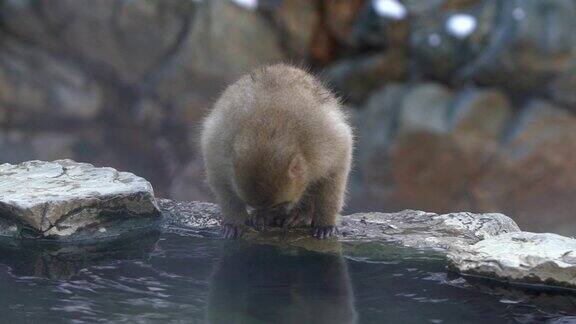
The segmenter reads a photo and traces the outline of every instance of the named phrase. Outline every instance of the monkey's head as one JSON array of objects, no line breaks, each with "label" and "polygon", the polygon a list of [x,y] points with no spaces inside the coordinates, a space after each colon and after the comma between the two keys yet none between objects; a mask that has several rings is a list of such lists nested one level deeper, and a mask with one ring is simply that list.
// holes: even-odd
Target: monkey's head
[{"label": "monkey's head", "polygon": [[291,156],[286,159],[279,159],[269,156],[265,156],[265,159],[236,159],[234,163],[235,179],[236,190],[241,199],[249,206],[255,209],[263,210],[282,209],[288,211],[297,204],[304,194],[309,184],[308,175],[308,167],[306,161],[300,153]]}]

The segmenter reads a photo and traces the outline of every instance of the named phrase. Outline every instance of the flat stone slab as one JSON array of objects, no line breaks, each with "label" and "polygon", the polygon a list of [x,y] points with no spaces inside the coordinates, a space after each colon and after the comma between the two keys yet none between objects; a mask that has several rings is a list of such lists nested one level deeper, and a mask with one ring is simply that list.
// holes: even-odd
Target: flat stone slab
[{"label": "flat stone slab", "polygon": [[520,231],[519,226],[510,218],[500,213],[474,213],[464,212],[444,214],[440,214],[411,210],[406,210],[394,213],[360,213],[342,217],[342,223],[341,232],[344,239],[363,240],[374,240],[395,241],[405,246],[417,248],[430,248],[447,251],[464,246],[468,246],[486,238],[505,233]]},{"label": "flat stone slab", "polygon": [[[475,243],[483,239],[504,233],[520,231],[518,225],[510,218],[502,214],[494,213],[483,214],[465,213],[452,213],[442,215],[420,211],[406,210],[394,213],[359,213],[343,217],[339,228],[340,232],[339,241],[378,241],[397,242],[405,246],[417,248],[431,248],[446,251]],[[163,216],[164,231],[182,231],[201,232],[211,235],[217,235],[219,228],[219,209],[217,205],[203,202],[178,202],[161,198],[159,202]],[[298,235],[309,237],[308,230],[294,230],[295,234],[288,237],[292,240],[297,240]],[[267,236],[266,232],[280,231],[282,229],[270,228],[261,233],[260,237]],[[255,237],[248,232],[248,237]]]},{"label": "flat stone slab", "polygon": [[162,215],[162,226],[165,231],[172,232],[194,232],[192,233],[203,232],[212,235],[218,235],[220,228],[220,209],[216,204],[204,202],[183,202],[166,199],[158,199],[158,203],[160,207]]},{"label": "flat stone slab", "polygon": [[449,253],[448,257],[452,266],[461,272],[488,277],[493,277],[512,282],[540,284],[563,286],[570,288],[576,288],[576,240],[555,234],[545,233],[513,232],[488,238],[477,243]]},{"label": "flat stone slab", "polygon": [[30,161],[16,165],[6,164],[0,165],[0,235],[14,237],[49,238],[68,238],[81,236],[94,239],[99,237],[119,234],[118,222],[124,224],[126,230],[138,225],[140,220],[157,219],[160,213],[154,195],[152,187],[148,181],[131,173],[120,172],[112,168],[99,168],[89,164],[76,162],[69,160],[60,160],[52,162]]}]

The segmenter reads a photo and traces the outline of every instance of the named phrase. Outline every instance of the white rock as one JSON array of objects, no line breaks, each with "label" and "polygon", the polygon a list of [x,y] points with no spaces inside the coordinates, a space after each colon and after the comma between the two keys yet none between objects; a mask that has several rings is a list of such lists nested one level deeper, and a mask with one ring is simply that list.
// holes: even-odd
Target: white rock
[{"label": "white rock", "polygon": [[451,251],[448,255],[451,264],[461,272],[498,278],[518,282],[548,284],[565,286],[576,288],[576,239],[548,233],[512,232],[488,238],[468,247]]},{"label": "white rock", "polygon": [[340,229],[345,239],[395,241],[405,246],[419,248],[431,248],[446,251],[457,249],[476,243],[484,239],[504,233],[521,231],[512,219],[502,214],[495,213],[477,214],[465,212],[440,215],[421,211],[406,210],[401,212],[391,213],[360,213],[343,217]]},{"label": "white rock", "polygon": [[89,164],[79,163],[69,160],[59,160],[53,162],[31,161],[16,165],[6,164],[0,165],[0,218],[5,222],[13,221],[21,227],[32,231],[34,237],[66,237],[77,233],[81,229],[95,232],[115,222],[122,222],[130,220],[154,218],[160,214],[151,185],[146,180],[131,173],[121,172],[111,168],[98,168]]}]

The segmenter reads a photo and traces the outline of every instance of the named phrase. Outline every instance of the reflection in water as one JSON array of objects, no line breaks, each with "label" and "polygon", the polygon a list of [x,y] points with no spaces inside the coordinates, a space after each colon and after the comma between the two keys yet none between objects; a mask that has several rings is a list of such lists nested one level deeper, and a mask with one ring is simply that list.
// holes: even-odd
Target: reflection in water
[{"label": "reflection in water", "polygon": [[356,323],[356,316],[353,294],[346,264],[341,255],[312,253],[295,250],[284,251],[274,247],[253,245],[245,245],[239,246],[233,243],[223,245],[222,258],[216,266],[210,281],[210,291],[208,299],[207,322],[216,323]]},{"label": "reflection in water", "polygon": [[570,324],[576,314],[575,296],[567,293],[531,293],[509,287],[489,289],[458,276],[450,277],[446,272],[446,260],[389,244],[355,245],[355,255],[372,255],[371,251],[378,248],[378,254],[368,258],[352,257],[350,248],[344,246],[346,258],[333,254],[311,252],[307,250],[237,242],[223,242],[217,239],[163,233],[156,244],[156,235],[134,245],[85,247],[82,252],[66,247],[40,250],[28,247],[0,249],[0,317],[3,323],[37,323],[58,322],[92,323],[99,322],[157,323],[347,323],[527,323],[553,322]]},{"label": "reflection in water", "polygon": [[128,238],[124,240],[93,244],[84,244],[80,245],[72,244],[37,244],[33,242],[14,245],[0,244],[0,264],[8,265],[13,275],[18,276],[43,277],[51,279],[68,279],[83,269],[96,265],[117,260],[139,260],[147,258],[158,240],[160,232],[154,231],[145,234],[137,240]]},{"label": "reflection in water", "polygon": [[[511,304],[528,303],[543,311],[551,313],[557,313],[574,314],[576,317],[576,291],[569,289],[564,290],[551,287],[545,287],[536,285],[532,286],[527,286],[511,285],[500,281],[487,279],[482,277],[466,276],[466,281],[479,291],[489,294],[497,295],[501,297],[500,302],[507,304]],[[451,272],[450,276],[457,277],[457,274]]]}]

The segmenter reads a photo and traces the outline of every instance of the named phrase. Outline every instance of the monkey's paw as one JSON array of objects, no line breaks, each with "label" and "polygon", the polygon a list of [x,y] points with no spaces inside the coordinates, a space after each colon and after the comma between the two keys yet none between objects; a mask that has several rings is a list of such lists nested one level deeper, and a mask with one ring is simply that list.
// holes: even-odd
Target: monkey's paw
[{"label": "monkey's paw", "polygon": [[257,213],[251,217],[246,221],[246,225],[251,227],[258,231],[262,230],[267,226],[269,221],[267,215],[259,213]]},{"label": "monkey's paw", "polygon": [[245,229],[244,225],[242,224],[226,223],[227,224],[222,224],[221,231],[223,238],[228,239],[236,239],[241,237]]},{"label": "monkey's paw", "polygon": [[325,239],[334,236],[338,233],[338,231],[337,227],[333,225],[321,226],[315,226],[317,225],[313,226],[313,236],[316,238],[321,239]]},{"label": "monkey's paw", "polygon": [[284,229],[298,227],[307,225],[310,226],[311,220],[311,218],[306,214],[295,212],[293,212],[280,219],[279,220],[280,224],[279,225]]}]

